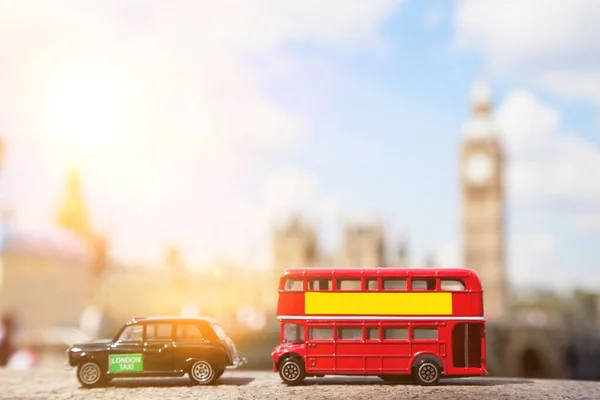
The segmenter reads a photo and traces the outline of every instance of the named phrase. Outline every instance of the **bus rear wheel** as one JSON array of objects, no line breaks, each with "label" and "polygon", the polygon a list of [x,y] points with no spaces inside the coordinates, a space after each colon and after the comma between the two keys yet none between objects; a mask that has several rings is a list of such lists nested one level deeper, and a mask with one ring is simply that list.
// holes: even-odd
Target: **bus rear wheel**
[{"label": "bus rear wheel", "polygon": [[417,382],[421,385],[426,386],[430,386],[435,385],[439,382],[440,376],[440,370],[437,365],[430,361],[424,361],[414,368],[414,377]]},{"label": "bus rear wheel", "polygon": [[289,385],[294,385],[298,384],[303,381],[306,375],[304,366],[302,361],[296,357],[292,357],[285,360],[280,364],[279,369],[279,374],[283,382]]}]

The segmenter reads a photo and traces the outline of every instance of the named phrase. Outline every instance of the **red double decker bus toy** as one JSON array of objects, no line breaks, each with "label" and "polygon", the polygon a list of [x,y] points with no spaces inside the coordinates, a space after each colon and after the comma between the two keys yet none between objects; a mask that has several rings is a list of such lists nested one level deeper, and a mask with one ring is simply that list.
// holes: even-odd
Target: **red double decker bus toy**
[{"label": "red double decker bus toy", "polygon": [[467,269],[411,269],[380,268],[364,269],[287,269],[280,277],[277,316],[281,324],[280,343],[272,353],[274,369],[285,383],[291,385],[302,382],[305,377],[320,377],[326,375],[375,375],[388,382],[414,380],[423,385],[435,385],[441,377],[487,376],[485,358],[485,324],[483,310],[483,294],[480,281],[475,272]]}]

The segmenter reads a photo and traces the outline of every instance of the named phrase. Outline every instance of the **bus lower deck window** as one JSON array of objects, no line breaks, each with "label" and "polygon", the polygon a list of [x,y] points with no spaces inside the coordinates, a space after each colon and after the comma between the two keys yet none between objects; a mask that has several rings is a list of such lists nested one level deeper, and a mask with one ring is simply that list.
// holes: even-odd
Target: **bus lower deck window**
[{"label": "bus lower deck window", "polygon": [[343,340],[361,340],[362,338],[362,328],[358,327],[339,327],[338,330],[338,336],[337,334],[338,339]]},{"label": "bus lower deck window", "polygon": [[333,329],[331,328],[324,328],[318,327],[320,328],[312,327],[314,328],[309,328],[309,335],[310,339],[317,340],[332,340],[333,338]]},{"label": "bus lower deck window", "polygon": [[379,338],[379,328],[375,327],[370,327],[368,328],[367,329],[367,337],[365,337],[369,340],[378,340]]},{"label": "bus lower deck window", "polygon": [[383,339],[394,340],[404,340],[408,339],[408,329],[406,328],[384,328],[383,331]]},{"label": "bus lower deck window", "polygon": [[413,331],[413,339],[424,340],[433,340],[438,339],[438,329],[436,328],[414,328]]}]

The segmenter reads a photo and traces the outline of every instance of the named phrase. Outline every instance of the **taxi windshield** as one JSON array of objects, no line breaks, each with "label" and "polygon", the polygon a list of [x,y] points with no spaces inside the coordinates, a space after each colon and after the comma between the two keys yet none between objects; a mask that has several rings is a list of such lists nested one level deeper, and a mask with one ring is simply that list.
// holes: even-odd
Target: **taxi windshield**
[{"label": "taxi windshield", "polygon": [[220,325],[216,324],[213,324],[213,328],[215,332],[220,339],[224,339],[228,337],[227,336],[225,332]]}]

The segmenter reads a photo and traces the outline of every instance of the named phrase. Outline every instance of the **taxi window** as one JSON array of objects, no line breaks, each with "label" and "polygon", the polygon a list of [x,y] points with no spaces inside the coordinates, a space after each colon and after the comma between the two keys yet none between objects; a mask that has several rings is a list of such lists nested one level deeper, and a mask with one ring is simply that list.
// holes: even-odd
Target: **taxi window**
[{"label": "taxi window", "polygon": [[142,341],[143,337],[143,325],[128,325],[123,331],[119,337],[118,341],[125,342],[131,342]]},{"label": "taxi window", "polygon": [[199,340],[203,337],[200,329],[198,326],[191,324],[181,324],[177,326],[176,333],[176,339],[183,340]]},{"label": "taxi window", "polygon": [[146,329],[146,340],[170,340],[172,333],[172,325],[169,323],[158,323],[156,324],[147,324]]}]

